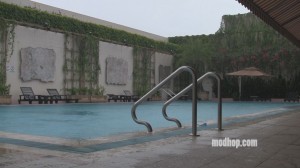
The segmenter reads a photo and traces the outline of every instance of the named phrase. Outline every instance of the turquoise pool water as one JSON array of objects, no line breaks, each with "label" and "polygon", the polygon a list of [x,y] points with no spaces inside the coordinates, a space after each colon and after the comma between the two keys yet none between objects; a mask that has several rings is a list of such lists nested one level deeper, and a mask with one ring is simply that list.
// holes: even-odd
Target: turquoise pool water
[{"label": "turquoise pool water", "polygon": [[[131,103],[106,103],[104,104],[68,104],[46,105],[28,105],[6,106],[0,106],[0,131],[33,135],[37,135],[53,137],[76,139],[87,139],[139,131],[146,132],[146,128],[142,125],[136,124],[131,117]],[[280,103],[236,102],[223,103],[223,118],[268,111],[272,110],[281,109],[286,110],[293,106],[299,106],[295,103]],[[147,102],[137,108],[137,117],[148,122],[153,126],[154,130],[165,127],[176,127],[175,123],[167,121],[163,118],[161,111],[162,106],[162,102]],[[169,116],[177,118],[185,125],[191,125],[191,102],[175,102],[167,108]],[[215,121],[217,117],[217,103],[213,102],[198,102],[198,122]]]}]

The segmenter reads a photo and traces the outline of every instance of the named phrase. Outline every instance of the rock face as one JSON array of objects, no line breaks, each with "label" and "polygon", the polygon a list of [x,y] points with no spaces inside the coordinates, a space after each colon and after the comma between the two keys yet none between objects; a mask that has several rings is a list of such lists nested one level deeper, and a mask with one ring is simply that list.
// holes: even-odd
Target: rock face
[{"label": "rock face", "polygon": [[106,60],[106,82],[107,84],[116,85],[125,85],[127,84],[128,74],[128,62],[125,60],[120,58],[112,57],[108,57]]},{"label": "rock face", "polygon": [[20,70],[21,70],[20,74],[20,78],[24,81],[39,80],[43,82],[50,82],[54,81],[55,64],[55,60],[56,56],[54,50],[52,49],[40,48],[33,48],[30,47],[26,48],[22,48],[21,51],[21,66]]}]

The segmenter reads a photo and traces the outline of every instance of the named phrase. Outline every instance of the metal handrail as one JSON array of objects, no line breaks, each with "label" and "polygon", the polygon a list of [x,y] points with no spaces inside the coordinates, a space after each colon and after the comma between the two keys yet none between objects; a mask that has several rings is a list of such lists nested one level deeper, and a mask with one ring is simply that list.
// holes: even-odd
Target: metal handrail
[{"label": "metal handrail", "polygon": [[164,89],[160,89],[168,95],[168,96],[172,97],[176,94],[175,93],[173,94],[172,92],[172,94],[168,91]]},{"label": "metal handrail", "polygon": [[[221,79],[217,74],[212,72],[209,72],[197,79],[197,84],[199,84],[205,77],[210,76],[214,77],[217,79],[218,85],[218,129],[221,130],[222,130],[222,106],[221,89]],[[192,84],[191,84],[188,86],[180,92],[176,94],[176,95],[172,97],[167,101],[165,102],[163,107],[162,110],[163,115],[166,120],[175,122],[176,123],[178,127],[182,127],[180,122],[179,120],[175,118],[171,118],[167,116],[166,110],[167,106],[179,98],[187,92],[192,88]],[[197,131],[197,127],[196,124],[195,124],[192,125],[193,133]]]},{"label": "metal handrail", "polygon": [[[153,131],[152,127],[148,122],[140,120],[137,119],[136,113],[136,109],[138,105],[139,105],[146,100],[153,94],[155,93],[164,85],[170,80],[184,71],[186,71],[190,73],[192,77],[193,83],[191,84],[193,88],[192,101],[193,124],[197,124],[197,83],[197,79],[195,73],[195,71],[190,67],[186,66],[182,66],[175,71],[166,78],[152,89],[142,97],[136,102],[133,105],[131,110],[131,114],[134,121],[138,124],[145,125],[147,128],[149,133]],[[179,123],[181,123],[176,119],[169,118],[170,120],[174,120],[174,122]],[[196,132],[195,134],[193,132],[193,136],[194,135],[196,136]]]}]

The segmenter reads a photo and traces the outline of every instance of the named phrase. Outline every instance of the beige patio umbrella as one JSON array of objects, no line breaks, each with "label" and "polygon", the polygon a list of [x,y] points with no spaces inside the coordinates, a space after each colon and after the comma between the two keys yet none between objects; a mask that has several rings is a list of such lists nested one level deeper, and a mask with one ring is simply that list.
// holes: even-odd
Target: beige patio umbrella
[{"label": "beige patio umbrella", "polygon": [[241,83],[241,78],[242,76],[259,77],[270,77],[272,76],[268,74],[255,67],[248,67],[250,68],[246,68],[235,72],[227,73],[227,75],[234,76],[238,76],[239,93],[239,98],[241,99],[242,92],[241,85],[242,81]]}]

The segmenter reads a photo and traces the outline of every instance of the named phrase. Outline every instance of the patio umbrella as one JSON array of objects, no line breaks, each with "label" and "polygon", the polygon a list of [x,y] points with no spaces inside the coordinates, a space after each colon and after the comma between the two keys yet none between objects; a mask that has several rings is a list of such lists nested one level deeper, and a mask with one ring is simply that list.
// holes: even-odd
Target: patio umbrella
[{"label": "patio umbrella", "polygon": [[238,76],[239,93],[239,98],[241,99],[242,92],[241,89],[241,78],[242,76],[259,77],[268,77],[272,76],[268,74],[255,67],[248,67],[250,68],[246,68],[235,72],[227,73],[227,75],[234,76]]}]

